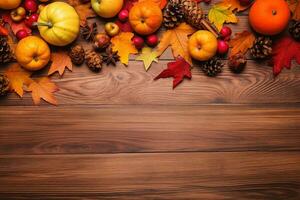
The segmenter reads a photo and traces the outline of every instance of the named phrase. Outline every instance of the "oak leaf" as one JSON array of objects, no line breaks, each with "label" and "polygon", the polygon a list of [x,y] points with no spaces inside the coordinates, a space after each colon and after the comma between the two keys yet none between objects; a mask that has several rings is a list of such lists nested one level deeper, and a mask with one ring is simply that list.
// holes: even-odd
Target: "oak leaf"
[{"label": "oak leaf", "polygon": [[58,91],[58,87],[47,77],[43,77],[43,78],[38,79],[35,81],[31,82],[31,83],[28,87],[28,91],[31,91],[32,93],[32,98],[35,105],[39,105],[40,104],[40,100],[43,99],[49,103],[54,104],[52,105],[57,105],[57,101],[53,94],[54,92]]},{"label": "oak leaf", "polygon": [[229,6],[231,11],[237,10],[239,12],[243,11],[250,7],[251,4],[247,5],[241,5],[240,1],[238,0],[223,0],[221,3],[221,5],[225,6]]},{"label": "oak leaf", "polygon": [[56,52],[54,52],[51,54],[51,58],[52,64],[51,62],[50,68],[48,72],[48,75],[50,75],[56,72],[57,72],[62,76],[65,70],[65,68],[68,68],[71,72],[72,70],[72,63],[70,58],[67,52],[60,50]]},{"label": "oak leaf", "polygon": [[158,55],[160,55],[170,46],[171,46],[174,58],[180,56],[184,58],[187,62],[192,63],[191,57],[188,50],[188,36],[192,34],[196,31],[194,28],[189,25],[185,23],[183,23],[174,29],[168,30],[164,32],[160,42],[158,46]]},{"label": "oak leaf", "polygon": [[295,41],[294,39],[289,36],[285,36],[276,42],[273,46],[273,61],[274,65],[273,70],[274,75],[278,75],[282,70],[284,68],[290,69],[292,60],[295,59],[298,64],[300,64],[300,42]]},{"label": "oak leaf", "polygon": [[238,18],[235,15],[230,8],[232,6],[228,5],[225,5],[225,6],[220,3],[213,5],[211,9],[209,11],[208,17],[210,22],[214,24],[217,28],[220,31],[224,23],[236,23],[238,22]]},{"label": "oak leaf", "polygon": [[20,97],[22,97],[24,93],[24,86],[28,86],[32,81],[31,77],[30,79],[31,74],[32,73],[25,70],[18,64],[13,64],[5,71],[5,75],[7,76],[10,81],[10,88],[11,90],[16,92]]},{"label": "oak leaf", "polygon": [[146,72],[150,67],[153,62],[158,62],[158,58],[157,60],[158,55],[156,51],[152,51],[152,49],[148,47],[144,47],[142,50],[142,54],[137,57],[136,60],[139,61],[143,61]]},{"label": "oak leaf", "polygon": [[299,21],[300,19],[300,1],[298,0],[288,0],[289,7],[292,13],[292,18],[295,20]]},{"label": "oak leaf", "polygon": [[68,0],[68,3],[72,6],[73,6],[77,13],[78,13],[80,20],[80,25],[82,26],[86,25],[87,21],[87,19],[92,17],[96,16],[96,14],[91,7],[91,3],[83,3],[79,0]]},{"label": "oak leaf", "polygon": [[121,32],[120,34],[116,36],[111,39],[112,47],[112,48],[114,52],[118,52],[119,57],[120,55],[120,60],[123,64],[128,65],[129,57],[130,54],[134,54],[138,53],[137,49],[135,47],[132,42],[132,38],[134,37],[134,34],[130,32]]},{"label": "oak leaf", "polygon": [[182,82],[184,77],[186,77],[190,79],[192,78],[191,69],[191,65],[187,62],[182,57],[178,57],[176,60],[176,61],[168,63],[168,68],[161,72],[154,80],[156,80],[162,78],[167,78],[172,77],[174,78],[173,83],[173,89]]},{"label": "oak leaf", "polygon": [[255,38],[254,34],[248,31],[244,31],[240,33],[236,33],[234,38],[230,40],[229,44],[232,49],[230,55],[231,56],[235,55],[238,53],[240,53],[245,54],[249,48],[250,48],[253,46],[255,39]]}]

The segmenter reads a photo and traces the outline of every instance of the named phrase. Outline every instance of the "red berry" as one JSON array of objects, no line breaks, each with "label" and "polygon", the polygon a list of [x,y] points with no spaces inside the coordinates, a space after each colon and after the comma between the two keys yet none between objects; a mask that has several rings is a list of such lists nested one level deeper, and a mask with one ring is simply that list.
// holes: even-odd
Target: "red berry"
[{"label": "red berry", "polygon": [[36,1],[34,0],[25,0],[24,6],[26,10],[32,13],[35,13],[38,9],[38,5]]},{"label": "red berry", "polygon": [[39,15],[35,13],[36,14],[33,14],[26,18],[24,22],[27,27],[32,28],[34,27],[33,24],[34,23],[38,21]]},{"label": "red berry", "polygon": [[218,53],[222,55],[228,53],[229,47],[228,43],[226,41],[222,40],[218,40]]},{"label": "red berry", "polygon": [[17,39],[20,40],[24,38],[29,36],[28,32],[24,29],[20,29],[22,30],[19,30],[16,34]]},{"label": "red berry", "polygon": [[158,43],[158,39],[157,35],[151,35],[147,37],[146,42],[149,46],[153,47],[157,45]]},{"label": "red berry", "polygon": [[232,31],[229,27],[225,26],[221,29],[220,34],[222,38],[222,39],[227,40],[229,40],[232,33]]},{"label": "red berry", "polygon": [[123,22],[126,22],[128,20],[129,14],[128,10],[125,10],[125,9],[121,11],[120,12],[118,15],[118,19]]},{"label": "red berry", "polygon": [[134,38],[132,40],[134,44],[137,49],[142,49],[144,45],[144,39],[143,38],[138,36],[134,36]]}]

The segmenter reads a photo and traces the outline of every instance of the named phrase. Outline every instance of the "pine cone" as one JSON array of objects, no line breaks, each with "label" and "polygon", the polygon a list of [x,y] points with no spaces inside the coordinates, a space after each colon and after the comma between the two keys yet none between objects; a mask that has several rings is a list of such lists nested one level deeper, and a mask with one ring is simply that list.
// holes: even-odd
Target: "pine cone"
[{"label": "pine cone", "polygon": [[182,3],[181,5],[180,0],[170,0],[166,8],[165,9],[163,17],[164,17],[164,26],[169,29],[175,28],[183,21],[184,15],[182,8]]},{"label": "pine cone", "polygon": [[184,16],[187,22],[188,23],[192,26],[193,26],[198,29],[202,29],[201,21],[203,16],[203,12],[201,7],[200,4],[193,0],[181,0],[182,9],[183,9]]},{"label": "pine cone", "polygon": [[243,71],[246,65],[247,61],[244,55],[245,54],[239,53],[233,56],[229,57],[228,64],[229,68],[235,73],[239,73]]},{"label": "pine cone", "polygon": [[104,62],[108,65],[113,64],[111,65],[116,66],[116,64],[120,59],[119,54],[118,56],[117,52],[113,52],[111,46],[109,46],[106,50],[105,54],[104,52],[102,56],[103,58],[103,62]]},{"label": "pine cone", "polygon": [[272,53],[272,43],[273,43],[270,37],[263,36],[259,36],[258,39],[257,37],[253,46],[250,50],[252,56],[256,59],[263,59],[269,57]]},{"label": "pine cone", "polygon": [[0,96],[3,96],[7,94],[9,90],[9,78],[8,80],[7,76],[0,74]]},{"label": "pine cone", "polygon": [[293,21],[289,29],[289,31],[293,38],[297,40],[300,40],[300,21]]},{"label": "pine cone", "polygon": [[87,50],[85,54],[85,61],[87,65],[90,69],[91,70],[95,72],[99,72],[101,70],[102,66],[102,57],[93,50]]},{"label": "pine cone", "polygon": [[205,62],[203,62],[201,67],[203,72],[208,76],[213,77],[217,75],[217,74],[222,72],[222,69],[224,65],[217,57],[216,57],[212,58],[212,59]]},{"label": "pine cone", "polygon": [[10,47],[9,43],[8,45],[7,37],[3,36],[0,36],[0,63],[5,64],[3,63],[7,63],[14,60],[14,55],[11,48]]},{"label": "pine cone", "polygon": [[70,50],[69,55],[73,64],[78,65],[79,65],[83,64],[85,57],[85,53],[84,48],[80,45],[76,45],[70,48],[72,49]]}]

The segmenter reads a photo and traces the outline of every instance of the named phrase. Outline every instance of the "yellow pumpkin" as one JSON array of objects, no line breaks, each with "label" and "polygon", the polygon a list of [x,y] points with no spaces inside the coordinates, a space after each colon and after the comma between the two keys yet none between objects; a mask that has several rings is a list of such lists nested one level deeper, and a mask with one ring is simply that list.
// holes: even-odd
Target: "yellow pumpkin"
[{"label": "yellow pumpkin", "polygon": [[3,9],[8,10],[17,8],[20,4],[21,2],[21,0],[0,0],[0,9]]},{"label": "yellow pumpkin", "polygon": [[28,70],[33,71],[39,70],[46,66],[48,63],[50,59],[50,49],[48,45],[45,41],[40,38],[36,36],[29,36],[19,41],[19,43],[18,43],[15,51],[16,59],[21,66]]},{"label": "yellow pumpkin", "polygon": [[55,3],[48,4],[41,12],[37,23],[39,31],[43,39],[47,41],[50,44],[57,46],[65,46],[73,42],[77,37],[79,32],[80,26],[80,20],[78,15],[74,8],[68,4],[63,2],[53,2]]}]

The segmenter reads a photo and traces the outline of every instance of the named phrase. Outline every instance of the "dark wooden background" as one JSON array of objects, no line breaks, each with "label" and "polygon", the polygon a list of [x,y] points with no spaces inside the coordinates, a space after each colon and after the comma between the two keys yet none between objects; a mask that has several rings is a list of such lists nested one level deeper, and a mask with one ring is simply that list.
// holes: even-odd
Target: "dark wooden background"
[{"label": "dark wooden background", "polygon": [[[86,66],[74,67],[73,72],[67,71],[62,78],[55,74],[52,78],[61,90],[56,94],[60,105],[56,107],[44,103],[40,106],[34,106],[29,93],[21,100],[14,93],[0,100],[0,199],[115,199],[119,200],[152,199],[196,199],[233,199],[268,199],[277,200],[300,199],[300,67],[294,67],[291,71],[285,70],[275,79],[272,74],[272,68],[265,63],[259,63],[249,58],[246,70],[240,75],[233,74],[225,67],[224,72],[216,78],[206,77],[196,65],[192,70],[193,76],[192,80],[186,80],[173,91],[171,79],[153,80],[165,67],[167,63],[173,59],[169,49],[161,58],[159,63],[152,66],[146,73],[141,62],[135,62],[132,56],[129,66],[104,67],[100,74],[91,73]],[[235,32],[248,29],[247,12],[239,15],[240,24],[231,26]],[[97,19],[99,25],[104,23]],[[6,70],[5,65],[0,72]]]}]

